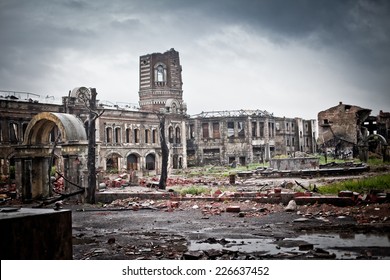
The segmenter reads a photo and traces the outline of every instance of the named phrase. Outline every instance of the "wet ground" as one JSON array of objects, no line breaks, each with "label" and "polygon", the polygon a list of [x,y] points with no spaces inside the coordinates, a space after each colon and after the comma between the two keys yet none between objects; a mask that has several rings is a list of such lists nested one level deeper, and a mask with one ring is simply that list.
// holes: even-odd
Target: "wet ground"
[{"label": "wet ground", "polygon": [[73,220],[74,259],[231,259],[390,259],[390,203],[338,207],[323,204],[298,206],[296,211],[286,212],[283,204],[260,204],[253,201],[229,201],[225,202],[201,201],[183,201],[176,203],[169,201],[149,201],[127,202],[134,207],[89,207],[78,205],[64,205],[64,208],[71,208]]}]

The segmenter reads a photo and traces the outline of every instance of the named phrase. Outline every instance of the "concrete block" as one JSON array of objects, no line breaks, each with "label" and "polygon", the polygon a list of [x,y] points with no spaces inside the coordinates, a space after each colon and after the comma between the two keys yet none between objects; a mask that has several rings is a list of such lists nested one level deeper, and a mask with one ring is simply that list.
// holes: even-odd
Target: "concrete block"
[{"label": "concrete block", "polygon": [[70,210],[37,209],[29,208],[13,209],[1,208],[0,217],[0,255],[1,259],[22,260],[57,260],[72,259],[73,250],[72,249],[72,219]]}]

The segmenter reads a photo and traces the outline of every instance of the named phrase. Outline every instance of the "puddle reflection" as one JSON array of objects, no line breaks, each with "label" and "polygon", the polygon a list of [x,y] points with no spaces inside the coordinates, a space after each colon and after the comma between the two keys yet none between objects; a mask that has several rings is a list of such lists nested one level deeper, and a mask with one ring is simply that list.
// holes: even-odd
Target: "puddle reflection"
[{"label": "puddle reflection", "polygon": [[[362,252],[367,253],[367,256],[383,259],[390,259],[390,234],[371,234],[349,233],[342,233],[340,234],[303,234],[295,238],[287,238],[276,240],[272,238],[240,239],[231,239],[227,238],[211,244],[205,240],[191,240],[189,247],[189,251],[224,250],[237,251],[245,253],[257,253],[271,255],[275,255],[281,253],[295,253],[306,250],[301,248],[309,248],[307,251],[318,248],[323,249],[332,254],[335,254],[337,259],[353,259],[362,256]],[[304,246],[306,245],[314,245],[312,246]]]}]

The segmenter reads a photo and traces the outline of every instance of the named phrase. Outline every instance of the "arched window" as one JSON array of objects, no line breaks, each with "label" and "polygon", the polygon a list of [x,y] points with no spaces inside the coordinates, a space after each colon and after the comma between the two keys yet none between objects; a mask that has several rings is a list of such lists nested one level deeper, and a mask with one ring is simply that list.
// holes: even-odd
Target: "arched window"
[{"label": "arched window", "polygon": [[169,134],[168,132],[169,143],[173,143],[174,139],[173,128],[171,125],[168,130]]},{"label": "arched window", "polygon": [[150,141],[150,130],[146,129],[145,132],[145,143],[149,143]]},{"label": "arched window", "polygon": [[131,130],[132,129],[128,128],[126,130],[126,143],[130,143],[131,135]]},{"label": "arched window", "polygon": [[130,170],[138,170],[138,157],[134,154],[130,154],[127,158],[127,169]]},{"label": "arched window", "polygon": [[17,123],[13,122],[14,123],[10,123],[9,131],[10,133],[10,141],[11,143],[15,143],[19,141],[19,125]]},{"label": "arched window", "polygon": [[146,170],[155,170],[155,155],[151,154],[148,154],[146,157]]},{"label": "arched window", "polygon": [[140,143],[139,133],[139,129],[134,129],[134,143]]},{"label": "arched window", "polygon": [[159,65],[157,68],[157,81],[159,82],[163,82],[165,80],[164,77],[164,69],[162,65]]},{"label": "arched window", "polygon": [[159,85],[163,85],[166,83],[167,79],[167,73],[166,66],[162,63],[158,63],[155,67],[154,73],[155,83]]},{"label": "arched window", "polygon": [[112,143],[112,129],[111,127],[107,127],[106,130],[106,142],[108,143]]},{"label": "arched window", "polygon": [[116,129],[115,127],[115,143],[120,143],[121,141],[121,130],[118,126]]},{"label": "arched window", "polygon": [[181,142],[180,128],[178,127],[176,127],[175,136],[175,140],[177,144],[180,144]]},{"label": "arched window", "polygon": [[157,133],[156,129],[153,129],[152,132],[152,143],[157,143]]}]

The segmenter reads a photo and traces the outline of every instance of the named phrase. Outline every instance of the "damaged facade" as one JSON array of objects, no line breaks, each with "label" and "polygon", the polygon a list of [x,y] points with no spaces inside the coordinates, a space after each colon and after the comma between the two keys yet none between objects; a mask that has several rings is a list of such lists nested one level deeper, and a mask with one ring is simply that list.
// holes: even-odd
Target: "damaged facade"
[{"label": "damaged facade", "polygon": [[389,124],[389,114],[381,111],[378,117],[370,116],[371,110],[352,105],[344,104],[341,101],[338,105],[318,113],[318,122],[319,136],[318,141],[319,147],[326,155],[330,155],[336,158],[351,159],[358,156],[362,160],[367,162],[368,150],[374,151],[376,146],[380,145],[381,149],[380,153],[386,162],[388,158]]},{"label": "damaged facade", "polygon": [[188,120],[187,129],[188,133],[187,156],[189,165],[201,165],[208,164],[225,165],[235,163],[246,165],[249,163],[262,163],[277,155],[282,155],[293,156],[296,152],[309,153],[316,153],[316,147],[315,141],[316,131],[316,122],[313,120],[307,121],[297,118],[279,118],[274,116],[266,111],[256,110],[232,110],[230,111],[223,111],[203,112],[195,116]]},{"label": "damaged facade", "polygon": [[[210,164],[225,165],[235,163],[246,165],[252,163],[262,163],[277,155],[294,156],[317,152],[316,138],[319,133],[323,145],[346,145],[358,143],[360,133],[365,133],[356,125],[362,122],[370,110],[357,110],[359,116],[347,130],[339,129],[333,126],[331,131],[323,124],[336,123],[335,119],[340,117],[337,112],[342,109],[345,113],[346,107],[332,109],[326,116],[321,112],[318,117],[320,122],[319,131],[315,120],[304,120],[300,118],[276,117],[266,111],[258,110],[238,110],[211,112],[204,112],[191,117],[187,113],[187,106],[183,101],[182,78],[182,69],[178,52],[171,49],[164,53],[156,53],[144,55],[139,58],[139,107],[123,102],[114,103],[97,101],[97,111],[104,112],[96,121],[96,169],[112,172],[128,172],[134,181],[141,176],[161,174],[161,159],[160,124],[161,114],[165,116],[165,136],[169,149],[168,169],[183,169],[189,166]],[[74,115],[86,127],[89,113],[79,95],[81,89],[88,95],[88,88],[77,88],[62,98],[62,104],[50,104],[36,101],[38,96],[8,92],[0,92],[0,172],[4,175],[10,174],[12,179],[20,175],[26,168],[16,163],[22,159],[31,161],[37,154],[31,153],[23,157],[21,151],[31,145],[24,138],[29,124],[35,116],[43,112]],[[67,147],[62,153],[59,145],[54,151],[54,161],[59,172],[63,172],[73,163],[81,164],[75,172],[86,172],[84,156],[85,150],[71,147],[75,139],[70,139],[67,143],[59,143]],[[56,122],[49,114],[45,120],[48,127],[37,145],[45,148],[45,155],[41,154],[42,162],[50,158],[48,153],[55,141],[57,128],[63,122]],[[31,180],[39,175],[31,168]],[[64,158],[68,155],[72,160],[66,166]],[[47,195],[42,191],[31,191],[35,195]],[[78,149],[84,150],[81,157],[77,157]],[[11,174],[17,166],[19,175]],[[354,106],[351,107],[351,115],[355,116]],[[343,131],[354,135],[342,136]],[[389,132],[387,121],[385,132]],[[338,136],[336,140],[332,138],[334,134]],[[46,170],[47,164],[42,168]]]}]

